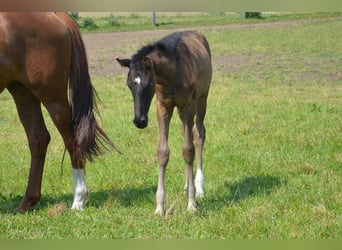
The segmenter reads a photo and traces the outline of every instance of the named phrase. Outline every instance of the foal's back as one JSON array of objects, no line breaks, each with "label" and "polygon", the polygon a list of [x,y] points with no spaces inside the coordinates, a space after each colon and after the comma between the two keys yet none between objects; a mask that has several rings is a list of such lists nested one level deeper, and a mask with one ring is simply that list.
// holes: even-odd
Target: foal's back
[{"label": "foal's back", "polygon": [[[195,31],[185,31],[177,46],[177,50],[179,57],[184,65],[184,72],[187,76],[188,84],[197,84],[196,89],[205,91],[209,86],[212,72],[211,67],[211,54],[208,43],[205,37],[201,34]],[[200,92],[196,94],[201,94]]]},{"label": "foal's back", "polygon": [[[173,33],[156,42],[155,46],[160,48],[168,59],[167,61],[168,65],[166,70],[162,72],[156,72],[157,76],[156,93],[163,92],[165,88],[168,84],[172,85],[175,92],[175,98],[190,94],[193,95],[194,93],[196,98],[207,94],[212,76],[211,53],[207,40],[202,34],[196,31],[183,31]],[[160,80],[162,86],[157,86]]]}]

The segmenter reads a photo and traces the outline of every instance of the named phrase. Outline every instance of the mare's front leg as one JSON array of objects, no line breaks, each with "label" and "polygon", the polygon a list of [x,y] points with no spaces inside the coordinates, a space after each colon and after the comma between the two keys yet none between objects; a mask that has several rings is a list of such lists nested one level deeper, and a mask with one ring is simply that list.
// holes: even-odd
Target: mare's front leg
[{"label": "mare's front leg", "polygon": [[166,193],[165,190],[165,172],[166,168],[169,158],[169,154],[168,139],[170,119],[171,119],[173,108],[167,108],[162,105],[158,100],[157,103],[157,116],[158,120],[160,137],[157,152],[157,159],[159,170],[158,185],[156,195],[156,200],[157,206],[155,212],[156,215],[164,215],[164,206]]},{"label": "mare's front leg", "polygon": [[18,83],[13,83],[7,87],[14,99],[20,119],[24,127],[30,149],[31,159],[31,164],[28,182],[24,198],[17,210],[21,212],[26,212],[35,204],[41,199],[41,188],[43,171],[47,147],[50,140],[50,136],[45,125],[42,114],[40,101],[35,97],[29,89]]}]

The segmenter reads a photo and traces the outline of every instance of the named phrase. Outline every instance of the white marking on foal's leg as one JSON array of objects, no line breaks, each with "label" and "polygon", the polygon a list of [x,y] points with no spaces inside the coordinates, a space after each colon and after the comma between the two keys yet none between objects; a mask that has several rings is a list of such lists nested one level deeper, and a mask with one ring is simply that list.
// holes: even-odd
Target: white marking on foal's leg
[{"label": "white marking on foal's leg", "polygon": [[88,192],[85,181],[85,176],[84,169],[74,169],[73,167],[72,171],[73,175],[74,187],[73,191],[74,197],[73,203],[71,209],[76,210],[83,210],[85,202],[88,196]]},{"label": "white marking on foal's leg", "polygon": [[195,199],[196,191],[193,174],[193,166],[191,165],[187,165],[186,168],[186,173],[187,187],[188,205],[188,211],[192,212],[196,211],[196,203]]},{"label": "white marking on foal's leg", "polygon": [[164,214],[164,207],[165,195],[166,197],[165,191],[160,191],[162,190],[158,191],[157,190],[156,199],[157,205],[156,209],[154,213],[156,215],[163,216]]},{"label": "white marking on foal's leg", "polygon": [[[157,206],[155,211],[154,214],[157,215],[163,216],[164,214],[164,205],[166,194],[164,184],[164,175],[162,172],[158,181],[158,186],[156,194],[156,200]],[[163,171],[162,169],[161,172]]]},{"label": "white marking on foal's leg", "polygon": [[164,181],[165,173],[165,167],[160,167],[159,170],[158,185],[156,195],[156,200],[157,206],[155,211],[154,214],[157,215],[163,216],[164,214],[164,206],[166,194]]},{"label": "white marking on foal's leg", "polygon": [[196,174],[195,180],[196,194],[197,197],[203,197],[204,195],[204,175],[202,169],[198,168]]},{"label": "white marking on foal's leg", "polygon": [[196,207],[196,203],[194,199],[189,199],[188,204],[188,211],[192,212],[196,212],[197,211]]},{"label": "white marking on foal's leg", "polygon": [[[188,202],[188,211],[194,211],[198,210],[196,208],[196,204],[195,199],[189,199]],[[184,188],[186,194],[188,194],[188,183],[186,180]]]}]

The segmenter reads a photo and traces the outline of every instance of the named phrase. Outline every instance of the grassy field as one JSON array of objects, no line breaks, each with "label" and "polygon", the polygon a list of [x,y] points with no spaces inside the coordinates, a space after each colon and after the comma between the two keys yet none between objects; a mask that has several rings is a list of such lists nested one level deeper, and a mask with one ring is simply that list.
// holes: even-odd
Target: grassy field
[{"label": "grassy field", "polygon": [[329,13],[325,12],[321,13],[283,13],[265,12],[261,13],[260,18],[254,18],[242,19],[242,13],[236,12],[205,12],[189,13],[185,12],[173,13],[156,12],[156,26],[152,26],[152,12],[141,12],[117,13],[98,13],[98,15],[87,13],[83,16],[81,15],[77,20],[77,21],[83,33],[93,32],[110,32],[127,31],[148,30],[165,29],[190,28],[202,26],[250,23],[271,22],[277,21],[310,19],[326,17],[337,17],[341,16],[341,13]]},{"label": "grassy field", "polygon": [[161,218],[153,215],[157,180],[156,152],[158,129],[153,102],[150,112],[150,126],[144,130],[135,129],[132,123],[133,113],[131,95],[125,84],[125,75],[95,77],[93,81],[101,99],[99,106],[102,118],[102,125],[115,143],[124,152],[121,156],[114,152],[109,152],[94,163],[87,165],[87,183],[90,190],[90,198],[84,211],[80,212],[70,211],[72,196],[72,180],[69,159],[65,159],[63,176],[61,176],[61,161],[64,148],[60,138],[50,119],[46,119],[52,138],[49,148],[45,168],[41,201],[29,214],[17,214],[13,211],[20,202],[25,189],[28,175],[29,154],[24,133],[16,114],[14,103],[7,91],[0,95],[0,153],[0,238],[6,239],[21,238],[108,238],[237,239],[321,239],[342,237],[342,75],[342,35],[340,31],[342,19],[337,18],[329,20],[313,20],[309,22],[253,27],[216,28],[203,30],[209,41],[215,63],[206,119],[207,137],[204,153],[205,190],[207,195],[199,201],[197,214],[191,214],[186,211],[186,198],[184,194],[184,165],[181,154],[182,137],[180,123],[176,113],[172,119],[169,143],[171,154],[166,176],[167,199],[166,206],[171,211]]}]

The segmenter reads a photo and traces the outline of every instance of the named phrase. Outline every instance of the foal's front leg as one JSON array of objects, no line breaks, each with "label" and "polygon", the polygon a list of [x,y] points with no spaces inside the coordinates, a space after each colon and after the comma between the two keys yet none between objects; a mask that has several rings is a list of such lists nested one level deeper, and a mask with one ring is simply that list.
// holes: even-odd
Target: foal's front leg
[{"label": "foal's front leg", "polygon": [[156,200],[157,206],[155,212],[156,215],[162,216],[164,213],[164,204],[166,195],[165,188],[165,172],[169,157],[168,137],[170,120],[172,115],[172,108],[167,108],[162,105],[158,100],[157,103],[157,115],[159,126],[160,137],[157,152],[157,159],[159,170],[158,185],[156,195]]}]

